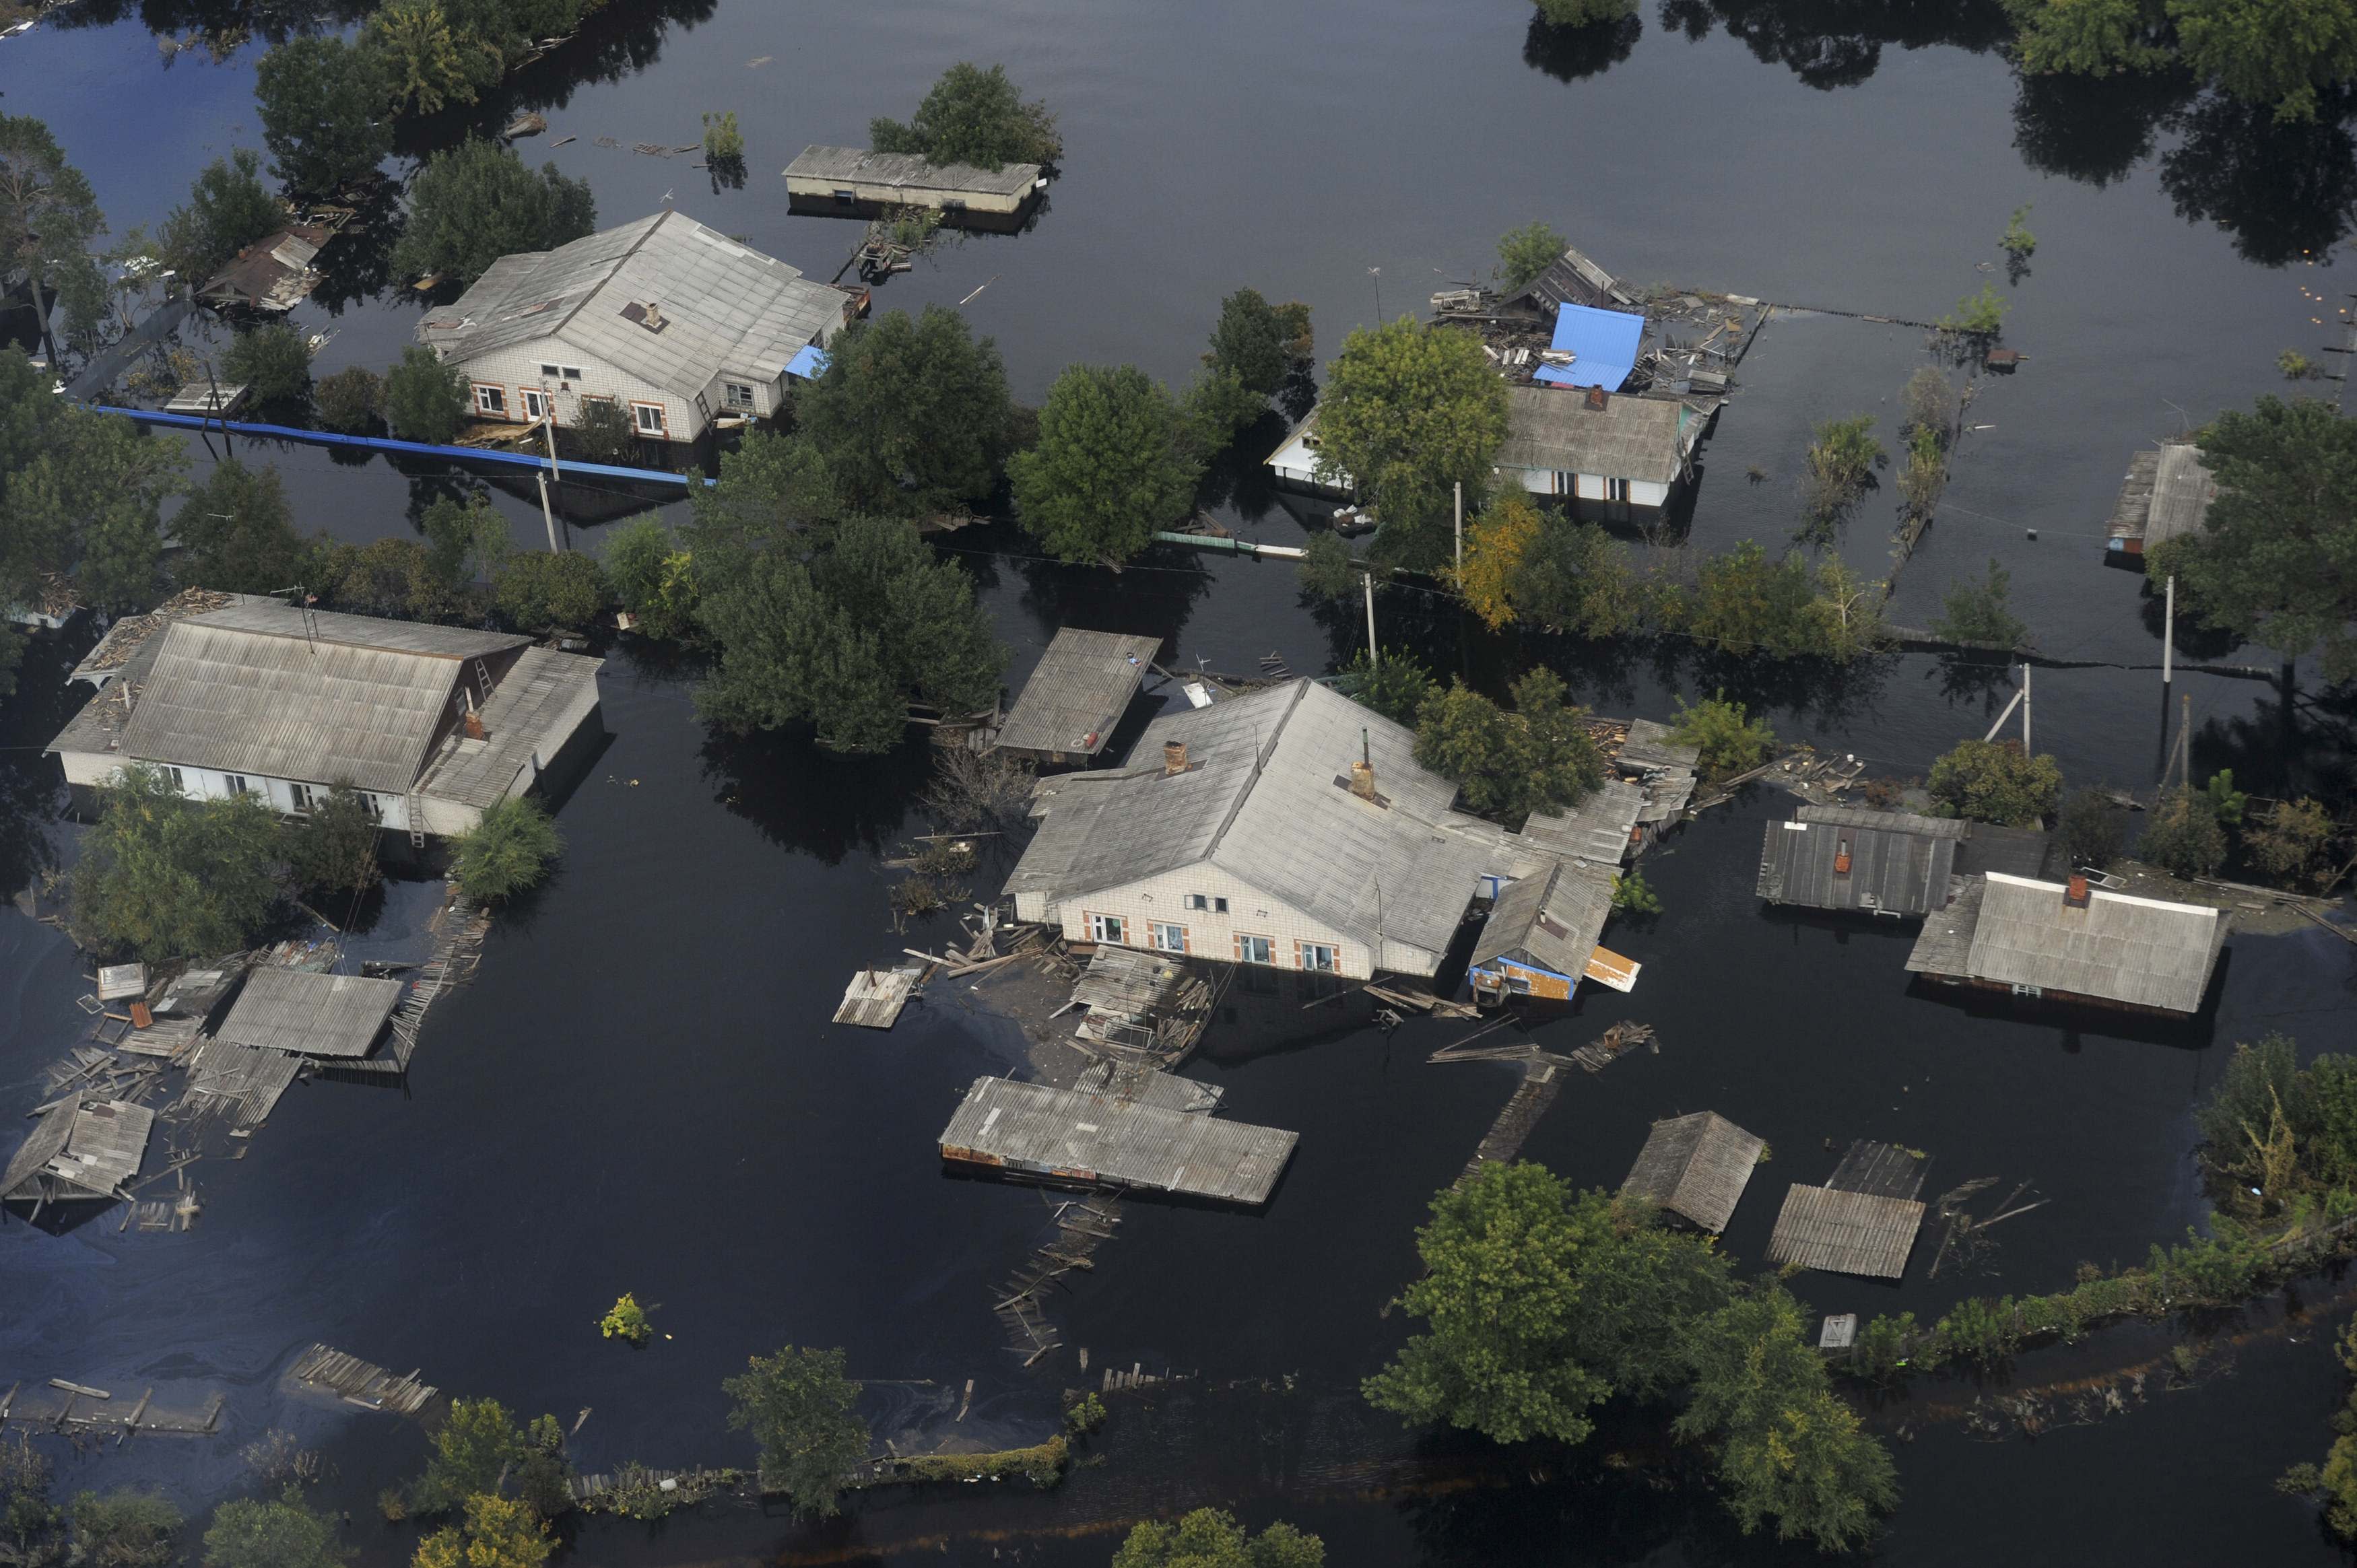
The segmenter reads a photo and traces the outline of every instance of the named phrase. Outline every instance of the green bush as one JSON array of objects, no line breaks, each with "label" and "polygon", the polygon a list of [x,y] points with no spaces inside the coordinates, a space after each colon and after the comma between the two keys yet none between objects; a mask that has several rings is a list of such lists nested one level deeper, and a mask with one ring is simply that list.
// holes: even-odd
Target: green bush
[{"label": "green bush", "polygon": [[1698,748],[1697,768],[1706,782],[1714,782],[1751,770],[1773,757],[1778,738],[1766,718],[1751,719],[1744,704],[1727,700],[1723,687],[1712,697],[1690,706],[1680,693],[1672,728],[1674,740]]},{"label": "green bush", "polygon": [[202,800],[186,799],[161,768],[128,763],[99,794],[99,817],[85,837],[71,875],[69,929],[81,945],[99,954],[130,953],[147,962],[216,955],[247,947],[267,924],[277,900],[284,846],[277,819],[256,795]]},{"label": "green bush", "polygon": [[1992,338],[2000,331],[2010,305],[1996,291],[1993,285],[1985,285],[1978,292],[1961,300],[1953,312],[1941,318],[1937,325],[1943,329],[1971,337]]},{"label": "green bush", "polygon": [[578,414],[571,432],[573,445],[586,461],[628,466],[638,461],[640,437],[630,415],[614,399],[584,397],[579,402]]},{"label": "green bush", "polygon": [[589,627],[608,607],[611,597],[601,566],[595,558],[579,553],[525,552],[507,557],[494,578],[494,603],[501,618],[515,628],[535,634],[554,629],[581,630]]},{"label": "green bush", "polygon": [[599,1321],[600,1336],[607,1338],[620,1338],[633,1347],[643,1347],[652,1337],[653,1329],[645,1311],[636,1301],[633,1293],[623,1293]]},{"label": "green bush", "polygon": [[2209,797],[2179,788],[2162,793],[2148,814],[2136,843],[2137,857],[2178,875],[2190,877],[2212,875],[2223,864],[2228,851],[2226,832]]},{"label": "green bush", "polygon": [[[1536,220],[1501,235],[1497,247],[1499,261],[1496,276],[1501,290],[1509,295],[1521,292],[1562,258],[1570,242],[1544,220]],[[1594,8],[1625,16],[1631,7],[1630,0],[1540,0],[1543,14],[1552,7],[1584,10]],[[1562,22],[1568,18],[1548,16],[1550,22]]]},{"label": "green bush", "polygon": [[544,809],[530,797],[513,796],[486,810],[476,826],[452,839],[450,879],[466,898],[479,905],[503,901],[541,883],[562,847],[562,840]]},{"label": "green bush", "polygon": [[1966,740],[1933,762],[1926,787],[1943,814],[2011,826],[2039,826],[2054,808],[2061,791],[2060,769],[2051,756],[2027,757],[2018,742]]},{"label": "green bush", "polygon": [[127,1489],[119,1489],[102,1495],[84,1490],[74,1498],[70,1511],[75,1562],[96,1568],[164,1568],[174,1561],[183,1517],[176,1506],[159,1497]]},{"label": "green bush", "polygon": [[400,361],[388,371],[384,382],[383,409],[395,435],[404,439],[434,445],[447,442],[461,429],[470,413],[468,378],[458,367],[444,364],[431,349],[417,345],[404,349]]},{"label": "green bush", "polygon": [[1424,703],[1437,687],[1432,676],[1414,656],[1400,649],[1383,650],[1379,665],[1371,665],[1363,650],[1338,674],[1336,688],[1362,705],[1399,724],[1414,727]]},{"label": "green bush", "polygon": [[2106,868],[2120,854],[2126,836],[2122,812],[2102,791],[2090,788],[2080,788],[2062,797],[2058,815],[2056,837],[2069,868]]},{"label": "green bush", "polygon": [[380,423],[384,404],[384,387],[382,378],[364,366],[353,365],[318,381],[315,392],[315,409],[320,424],[329,429],[348,433],[369,433]]},{"label": "green bush", "polygon": [[634,619],[634,628],[642,635],[660,639],[685,639],[694,635],[698,596],[691,552],[682,547],[661,521],[643,517],[618,529],[608,540],[604,560],[605,573],[617,598]]},{"label": "green bush", "polygon": [[274,323],[239,333],[222,359],[221,381],[247,384],[255,402],[264,404],[281,404],[301,400],[311,388],[310,354],[307,340],[293,328],[284,323]]}]

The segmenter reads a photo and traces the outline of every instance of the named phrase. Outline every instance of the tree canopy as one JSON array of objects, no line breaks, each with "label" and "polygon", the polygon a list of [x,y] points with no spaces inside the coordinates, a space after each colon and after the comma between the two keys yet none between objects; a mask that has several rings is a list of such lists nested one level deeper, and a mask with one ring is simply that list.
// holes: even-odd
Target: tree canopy
[{"label": "tree canopy", "polygon": [[88,833],[72,873],[69,929],[81,945],[102,954],[130,953],[147,962],[217,954],[244,948],[264,928],[277,897],[281,850],[275,816],[253,795],[200,800],[185,798],[162,768],[127,763],[111,786],[99,790],[99,816]]},{"label": "tree canopy", "polygon": [[455,147],[433,156],[410,183],[407,221],[389,260],[393,273],[405,278],[436,273],[458,283],[472,283],[503,254],[550,249],[590,233],[595,227],[596,203],[587,181],[566,178],[551,161],[535,175],[512,150],[486,139],[470,137]]},{"label": "tree canopy", "polygon": [[1192,1510],[1174,1523],[1149,1521],[1135,1526],[1112,1561],[1111,1568],[1323,1568],[1325,1553],[1321,1540],[1279,1520],[1253,1536],[1227,1511],[1208,1508]]},{"label": "tree canopy", "polygon": [[2014,740],[1986,741],[1966,739],[1933,762],[1926,788],[1943,814],[2013,826],[2038,826],[2055,807],[2061,792],[2061,771],[2051,756],[2028,757]]},{"label": "tree canopy", "polygon": [[855,1411],[862,1385],[846,1378],[843,1350],[787,1347],[772,1356],[749,1357],[747,1371],[725,1380],[721,1387],[733,1402],[727,1422],[732,1429],[749,1431],[759,1446],[764,1479],[786,1494],[796,1514],[823,1518],[836,1512],[836,1498],[850,1473],[867,1457],[870,1434]]},{"label": "tree canopy", "polygon": [[391,152],[390,89],[380,55],[331,34],[295,36],[265,53],[256,66],[255,91],[264,143],[274,160],[274,171],[294,189],[306,194],[327,194],[375,169]]},{"label": "tree canopy", "polygon": [[537,800],[526,796],[511,796],[485,810],[477,825],[451,838],[450,880],[468,899],[483,904],[503,901],[540,884],[563,846],[562,840],[545,809]]},{"label": "tree canopy", "polygon": [[820,376],[797,394],[797,427],[813,444],[848,508],[895,516],[921,516],[986,499],[995,489],[1007,443],[1012,409],[1002,360],[992,338],[974,338],[964,315],[935,304],[913,318],[901,310],[849,325],[830,345],[828,363]]},{"label": "tree canopy", "polygon": [[1585,711],[1565,702],[1566,689],[1560,678],[1543,667],[1529,671],[1509,689],[1514,710],[1510,713],[1461,682],[1428,694],[1419,710],[1415,751],[1416,762],[1457,784],[1469,809],[1512,822],[1541,808],[1573,804],[1603,779],[1604,759],[1581,723]]},{"label": "tree canopy", "polygon": [[186,451],[178,440],[158,440],[121,416],[68,408],[46,424],[44,447],[7,478],[0,499],[0,556],[11,597],[24,595],[44,572],[71,575],[83,602],[113,614],[145,610],[158,598],[162,501],[179,489],[187,464]]},{"label": "tree canopy", "polygon": [[287,224],[286,211],[259,179],[260,156],[251,149],[238,148],[207,165],[194,181],[188,204],[170,210],[159,227],[158,246],[162,260],[192,285],[201,285],[246,246]]},{"label": "tree canopy", "polygon": [[1200,467],[1181,450],[1179,413],[1168,392],[1134,366],[1103,367],[1075,365],[1059,376],[1040,411],[1038,445],[1012,456],[1006,467],[1022,525],[1052,553],[1068,562],[1125,563],[1146,549],[1155,533],[1178,522],[1190,510]]},{"label": "tree canopy", "polygon": [[1054,164],[1063,150],[1054,116],[1040,102],[1025,102],[1000,64],[985,69],[963,61],[950,67],[928,92],[909,123],[879,117],[870,122],[870,142],[876,151],[916,155],[936,164],[963,163],[996,172],[1008,163]]},{"label": "tree canopy", "polygon": [[383,393],[384,413],[394,433],[405,439],[432,444],[445,443],[465,424],[469,407],[467,376],[459,367],[444,363],[431,349],[417,344],[404,348],[401,360],[386,373]]},{"label": "tree canopy", "polygon": [[509,556],[495,575],[492,601],[501,620],[519,630],[537,634],[552,630],[581,630],[589,628],[608,605],[612,595],[597,559],[577,552],[525,551]]},{"label": "tree canopy", "polygon": [[0,256],[9,257],[13,269],[22,269],[31,292],[38,328],[54,362],[56,356],[49,323],[49,292],[63,267],[83,263],[90,242],[105,230],[105,220],[87,178],[69,162],[46,124],[34,116],[0,114]]},{"label": "tree canopy", "polygon": [[534,1509],[523,1501],[479,1493],[466,1498],[463,1520],[424,1537],[414,1554],[413,1568],[539,1568],[554,1551],[557,1544]]},{"label": "tree canopy", "polygon": [[257,403],[282,404],[298,401],[308,393],[311,383],[309,346],[302,334],[283,320],[253,327],[237,333],[222,357],[221,379],[247,385]]},{"label": "tree canopy", "polygon": [[1373,504],[1383,522],[1377,551],[1394,564],[1429,566],[1447,559],[1452,546],[1448,527],[1454,484],[1462,483],[1469,496],[1483,494],[1508,423],[1506,385],[1491,366],[1477,335],[1450,328],[1424,326],[1405,316],[1379,328],[1354,330],[1331,366],[1318,416],[1319,477],[1331,483],[1351,482],[1361,499]]},{"label": "tree canopy", "polygon": [[[1544,220],[1535,220],[1501,236],[1499,242],[1497,276],[1501,290],[1511,295],[1523,291],[1564,255],[1570,242]],[[1628,13],[1628,0],[1543,0],[1541,10],[1545,13],[1551,5],[1599,4],[1612,11],[1612,20]],[[1548,20],[1560,23],[1567,18],[1548,15]]]},{"label": "tree canopy", "polygon": [[1727,700],[1722,688],[1712,697],[1692,704],[1680,693],[1672,733],[1678,743],[1697,747],[1697,768],[1704,780],[1715,782],[1749,771],[1772,757],[1778,737],[1766,717],[1751,718],[1743,703]]},{"label": "tree canopy", "polygon": [[75,1497],[69,1509],[77,1562],[97,1568],[165,1568],[178,1558],[178,1536],[185,1521],[178,1509],[161,1497],[121,1487],[103,1495],[85,1490]]},{"label": "tree canopy", "polygon": [[297,1487],[290,1486],[278,1500],[239,1498],[221,1504],[204,1538],[204,1568],[340,1568],[354,1554],[338,1545],[334,1520],[307,1506]]},{"label": "tree canopy", "polygon": [[1296,369],[1309,360],[1314,349],[1308,306],[1296,301],[1276,306],[1256,290],[1245,286],[1225,297],[1203,361],[1214,371],[1231,374],[1244,391],[1264,400],[1276,393]]},{"label": "tree canopy", "polygon": [[552,1414],[521,1424],[500,1402],[493,1399],[454,1400],[435,1432],[426,1470],[412,1490],[410,1504],[419,1513],[444,1514],[464,1508],[471,1512],[474,1500],[487,1497],[511,1497],[540,1519],[553,1518],[571,1507],[570,1473],[562,1426]]},{"label": "tree canopy", "polygon": [[2204,622],[2261,643],[2288,660],[2320,651],[2327,677],[2336,682],[2357,677],[2357,423],[2323,401],[2266,396],[2247,413],[2228,411],[2196,438],[2219,489],[2200,532],[2165,542],[2149,553],[2147,570],[2153,575],[2175,575],[2181,591]]},{"label": "tree canopy", "polygon": [[1943,614],[1933,620],[1931,629],[1939,639],[1957,642],[1997,644],[2011,650],[2027,644],[2030,630],[2008,607],[2009,574],[1992,557],[1984,579],[1961,578],[1951,584],[1944,595]]}]

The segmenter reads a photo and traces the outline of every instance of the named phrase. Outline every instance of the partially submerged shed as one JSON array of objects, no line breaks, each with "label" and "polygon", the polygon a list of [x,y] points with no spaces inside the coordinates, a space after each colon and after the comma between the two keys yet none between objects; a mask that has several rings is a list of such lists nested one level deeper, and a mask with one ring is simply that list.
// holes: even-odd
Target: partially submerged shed
[{"label": "partially submerged shed", "polygon": [[1893,1144],[1861,1140],[1854,1143],[1824,1187],[1796,1184],[1791,1188],[1770,1240],[1769,1256],[1775,1263],[1891,1279],[1901,1278],[1926,1208],[1918,1198],[1929,1165],[1922,1155]]},{"label": "partially submerged shed", "polygon": [[1158,637],[1060,628],[997,733],[996,747],[1050,763],[1084,762],[1098,757],[1139,688],[1161,646]]},{"label": "partially submerged shed", "polygon": [[1498,997],[1509,993],[1567,1001],[1580,978],[1587,973],[1590,959],[1611,909],[1613,873],[1581,862],[1558,862],[1543,872],[1511,883],[1500,893],[1473,949],[1469,978],[1477,993]]},{"label": "partially submerged shed", "polygon": [[945,222],[976,228],[1010,228],[1017,226],[1044,182],[1039,164],[1008,164],[995,171],[963,164],[935,164],[917,156],[851,147],[809,145],[782,170],[792,212],[872,217],[892,209],[913,207],[941,210]]},{"label": "partially submerged shed", "polygon": [[1953,903],[1924,924],[1906,967],[1933,982],[2185,1016],[2199,1011],[2232,923],[2229,913],[2215,908],[2094,889],[2083,875],[2061,884],[1994,872],[1969,881]]},{"label": "partially submerged shed", "polygon": [[1758,897],[1770,903],[1902,918],[1924,915],[1947,905],[1958,843],[1966,830],[1963,822],[1860,808],[1803,805],[1792,820],[1766,823],[1757,888]]},{"label": "partially submerged shed", "polygon": [[977,1079],[939,1139],[944,1162],[1086,1186],[1168,1192],[1254,1206],[1266,1201],[1299,1136],[1292,1132],[1228,1122],[1152,1104],[991,1077]]},{"label": "partially submerged shed", "polygon": [[109,1201],[127,1196],[123,1186],[138,1175],[156,1114],[150,1109],[123,1101],[74,1100],[53,1106],[41,1118],[0,1176],[0,1201],[32,1203],[35,1215],[51,1202]]},{"label": "partially submerged shed", "polygon": [[1641,1197],[1711,1232],[1723,1231],[1766,1145],[1764,1141],[1715,1113],[1703,1112],[1654,1122],[1648,1138],[1621,1189],[1622,1194]]},{"label": "partially submerged shed", "polygon": [[2109,531],[2107,552],[2138,558],[2162,542],[2200,531],[2219,488],[2201,458],[2198,446],[2189,442],[2172,442],[2136,455],[2125,479]]},{"label": "partially submerged shed", "polygon": [[396,979],[324,973],[266,966],[253,971],[215,1035],[229,1044],[320,1058],[355,1059],[368,1056],[404,995],[404,983]]}]

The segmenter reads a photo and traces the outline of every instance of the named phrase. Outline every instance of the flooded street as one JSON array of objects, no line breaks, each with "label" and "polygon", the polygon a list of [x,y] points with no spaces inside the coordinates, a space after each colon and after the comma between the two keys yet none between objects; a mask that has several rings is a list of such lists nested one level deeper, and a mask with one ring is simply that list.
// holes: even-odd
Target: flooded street
[{"label": "flooded street", "polygon": [[[1200,1376],[1117,1404],[1101,1454],[1052,1496],[893,1495],[813,1530],[735,1509],[583,1528],[580,1563],[1104,1562],[1129,1521],[1211,1501],[1319,1532],[1339,1564],[1797,1563],[1815,1553],[1738,1535],[1642,1415],[1618,1412],[1575,1475],[1531,1474],[1488,1447],[1408,1435],[1355,1392],[1408,1330],[1381,1309],[1415,1269],[1412,1230],[1514,1089],[1511,1066],[1425,1059],[1474,1026],[1237,992],[1186,1071],[1222,1087],[1228,1117],[1299,1132],[1298,1151],[1263,1213],[1141,1201],[1052,1315],[1067,1348],[1026,1371],[990,1311],[995,1289],[1048,1230],[1039,1192],[943,1175],[934,1140],[970,1082],[1019,1067],[1020,1040],[942,981],[886,1035],[827,1021],[853,970],[957,937],[949,919],[894,932],[880,860],[920,831],[929,747],[845,760],[791,735],[730,738],[694,719],[692,670],[626,639],[602,672],[607,743],[561,807],[558,875],[495,921],[477,979],[436,1006],[405,1090],[298,1085],[241,1157],[197,1165],[205,1218],[187,1234],[0,1225],[0,1384],[62,1378],[193,1405],[223,1391],[222,1433],[64,1455],[63,1489],[154,1482],[194,1514],[252,1484],[238,1449],[276,1428],[323,1452],[367,1564],[404,1561],[415,1533],[378,1524],[372,1498],[424,1462],[416,1428],[285,1391],[290,1359],[315,1341],[570,1425],[581,1470],[749,1463],[718,1383],[780,1343],[844,1347],[877,1434],[1036,1443],[1088,1363]],[[1999,54],[1996,6],[1840,8],[1667,1],[1623,50],[1571,50],[1520,5],[1096,7],[1053,0],[813,8],[732,0],[615,0],[578,38],[460,118],[405,128],[407,156],[535,108],[551,128],[519,149],[593,184],[601,226],[676,207],[824,279],[858,226],[789,213],[779,169],[807,143],[857,142],[870,115],[904,113],[951,60],[996,61],[1060,113],[1068,161],[1031,232],[968,239],[877,291],[877,311],[952,304],[999,344],[1017,399],[1036,403],[1066,363],[1130,361],[1175,384],[1193,374],[1222,297],[1241,285],[1310,304],[1321,363],[1350,330],[1487,271],[1499,232],[1543,218],[1622,278],[1742,293],[1776,304],[1705,453],[1692,546],[1784,539],[1812,423],[1873,412],[1895,443],[1899,387],[1927,359],[1922,321],[1982,286],[2007,212],[2028,202],[2041,242],[2005,328],[2029,362],[1980,384],[1946,501],[1896,585],[1892,620],[1926,625],[1949,584],[1999,561],[2040,649],[2036,737],[2071,780],[2149,788],[2165,745],[2158,632],[2138,575],[2105,567],[2104,524],[2134,451],[2283,385],[2275,354],[2313,343],[2356,179],[2343,130],[2287,134],[2103,83],[2026,90]],[[2357,947],[2325,930],[2233,939],[2206,1014],[2170,1024],[1963,1005],[1910,985],[1904,932],[1766,912],[1752,893],[1761,826],[1790,802],[1758,791],[1692,822],[1644,863],[1666,913],[1606,939],[1645,968],[1633,994],[1596,989],[1534,1037],[1565,1051],[1623,1017],[1653,1025],[1661,1048],[1570,1080],[1524,1148],[1577,1186],[1618,1186],[1654,1118],[1717,1110],[1771,1145],[1724,1244],[1757,1271],[1786,1184],[1820,1181],[1857,1137],[1927,1152],[1930,1195],[1984,1176],[2052,1199],[1932,1280],[1930,1227],[1903,1284],[1803,1273],[1792,1286],[1815,1311],[1935,1315],[1966,1295],[2048,1291],[2203,1223],[2191,1115],[2234,1042],[2281,1029],[2309,1051],[2357,1049]],[[2341,1562],[2274,1475],[2324,1453],[2341,1391],[2325,1324],[2259,1336],[2192,1383],[2093,1426],[1988,1442],[1933,1419],[1895,1446],[1904,1494],[1878,1561]],[[1668,719],[1674,696],[1724,689],[1801,739],[1906,778],[1989,722],[2005,694],[1921,654],[1890,653],[1842,672],[1481,630],[1435,594],[1400,585],[1378,599],[1383,638],[1491,689],[1543,660],[1597,712]],[[47,120],[120,230],[157,221],[209,159],[259,140],[252,91],[259,45],[161,55],[155,38],[220,19],[202,0],[86,1],[0,46],[7,111]],[[951,535],[1023,678],[1060,625],[1160,635],[1166,666],[1326,671],[1364,641],[1358,608],[1308,603],[1287,564],[1161,549],[1118,575],[1042,561],[1029,538],[999,522]],[[2357,704],[2299,671],[2287,704],[2273,654],[2181,640],[2196,776],[2228,766],[2247,790],[2349,798]],[[82,960],[59,931],[0,908],[0,1111],[12,1127],[81,1027]],[[86,639],[36,644],[0,721],[0,893],[20,889],[64,800],[43,746],[81,698],[62,680]],[[358,542],[407,532],[431,483],[389,464],[239,441],[284,474],[300,527]],[[396,359],[422,309],[397,289],[301,306],[321,371]],[[631,144],[687,142],[720,109],[743,123],[751,177],[740,191]],[[1223,520],[1247,537],[1300,542],[1256,466],[1281,424],[1248,433]],[[577,545],[652,500],[576,482],[566,495]],[[1839,546],[1859,570],[1889,574],[1889,481]],[[597,1317],[624,1290],[652,1308],[658,1337],[638,1352],[599,1338]],[[492,488],[522,547],[543,539],[529,486]],[[433,892],[416,884],[387,901],[395,926]],[[2022,1382],[2072,1374],[2027,1357]]]}]

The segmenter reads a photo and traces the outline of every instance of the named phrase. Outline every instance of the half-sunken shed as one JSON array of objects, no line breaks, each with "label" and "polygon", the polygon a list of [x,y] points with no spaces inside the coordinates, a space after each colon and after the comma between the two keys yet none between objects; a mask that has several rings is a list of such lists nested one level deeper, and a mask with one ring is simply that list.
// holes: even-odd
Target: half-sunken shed
[{"label": "half-sunken shed", "polygon": [[2175,1015],[2198,1013],[2232,921],[2224,910],[2092,888],[2082,876],[2062,885],[1994,872],[1972,881],[1950,908],[1927,919],[1906,966],[1937,983],[2010,990],[2018,996],[2043,996]]},{"label": "half-sunken shed", "polygon": [[1713,1112],[1704,1112],[1656,1122],[1620,1191],[1624,1194],[1643,1197],[1709,1231],[1722,1231],[1743,1194],[1766,1142]]}]

